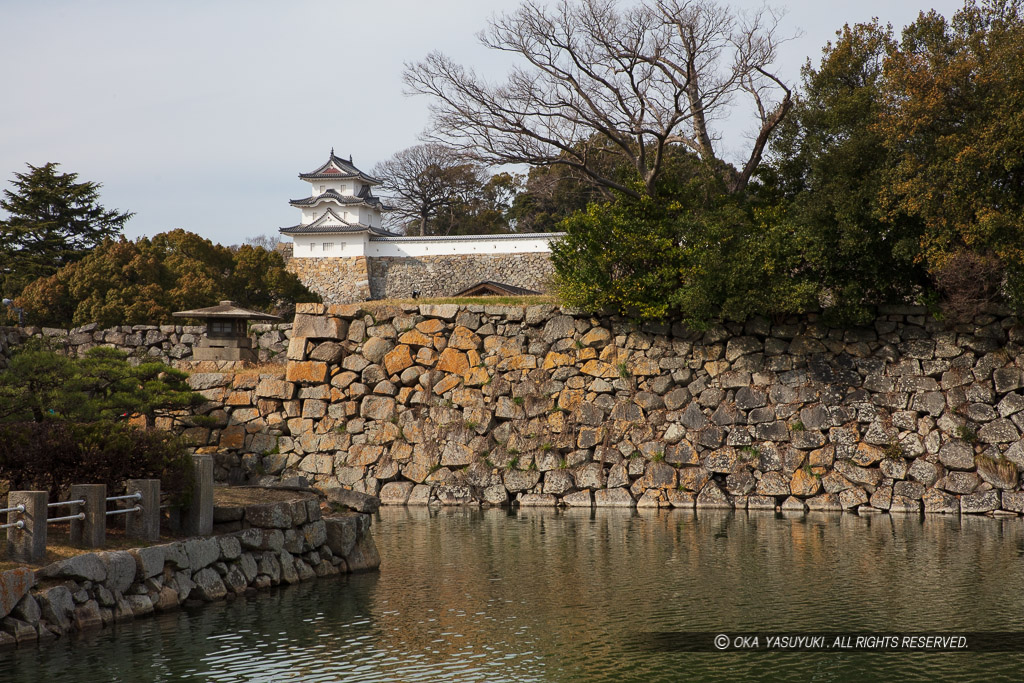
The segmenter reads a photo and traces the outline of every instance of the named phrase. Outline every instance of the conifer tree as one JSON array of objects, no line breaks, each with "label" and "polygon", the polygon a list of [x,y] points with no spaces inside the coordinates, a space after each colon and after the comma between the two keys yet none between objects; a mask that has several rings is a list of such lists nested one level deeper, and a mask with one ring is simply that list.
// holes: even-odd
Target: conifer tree
[{"label": "conifer tree", "polygon": [[98,203],[100,184],[95,182],[78,182],[78,173],[60,173],[56,162],[36,167],[28,163],[29,172],[14,174],[13,189],[5,190],[0,207],[10,215],[0,222],[0,289],[6,297],[15,297],[30,281],[52,274],[62,267],[83,257],[106,238],[117,236],[134,213],[106,209]]}]

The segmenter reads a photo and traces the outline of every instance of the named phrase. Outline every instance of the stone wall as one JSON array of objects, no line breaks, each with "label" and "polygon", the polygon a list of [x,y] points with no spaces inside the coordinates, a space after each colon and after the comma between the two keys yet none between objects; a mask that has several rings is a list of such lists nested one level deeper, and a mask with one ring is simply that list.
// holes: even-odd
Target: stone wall
[{"label": "stone wall", "polygon": [[250,377],[212,373],[192,376],[193,385],[208,397],[219,427],[191,427],[190,435],[215,454],[220,478],[268,483],[283,477],[306,476],[321,486],[342,486],[381,496],[384,503],[476,503],[534,505],[614,505],[1015,514],[1024,512],[1019,471],[1024,465],[1023,325],[1000,312],[978,314],[972,323],[948,328],[914,307],[883,309],[872,327],[845,330],[825,328],[814,315],[772,323],[761,319],[713,326],[702,333],[667,324],[638,328],[626,320],[573,315],[554,306],[434,305],[302,305],[293,330],[286,373]]},{"label": "stone wall", "polygon": [[553,267],[547,253],[514,253],[512,254],[435,256],[411,258],[375,257],[357,257],[287,258],[287,268],[328,304],[341,304],[388,298],[411,298],[415,289],[423,297],[439,297],[450,296],[482,281],[495,281],[541,292],[549,290]]},{"label": "stone wall", "polygon": [[[235,522],[246,520],[244,530],[218,536],[192,539],[125,551],[85,553],[51,564],[35,572],[27,567],[0,572],[0,647],[30,645],[72,633],[98,628],[178,607],[187,600],[211,602],[278,585],[376,568],[380,560],[370,532],[370,514],[351,513],[323,519],[316,496],[293,501],[244,506]],[[234,516],[218,507],[218,516]]]},{"label": "stone wall", "polygon": [[[95,346],[109,346],[125,351],[135,358],[155,359],[172,365],[192,367],[193,346],[202,338],[204,326],[160,325],[145,325],[123,326],[101,329],[95,323],[68,330],[56,328],[24,327],[0,327],[0,368],[5,367],[11,348],[19,345],[29,338],[47,338],[58,343],[72,356],[80,356]],[[291,323],[281,324],[255,324],[250,326],[250,334],[260,362],[283,361],[291,329]]]},{"label": "stone wall", "polygon": [[371,297],[375,299],[396,298],[411,298],[413,290],[418,290],[422,297],[439,297],[450,296],[482,281],[493,281],[542,292],[549,291],[553,268],[547,253],[518,253],[514,254],[437,256],[413,258],[371,258],[369,274]]},{"label": "stone wall", "polygon": [[287,271],[294,273],[309,290],[318,294],[325,303],[331,304],[363,301],[372,298],[369,273],[366,256],[351,257],[286,258]]}]

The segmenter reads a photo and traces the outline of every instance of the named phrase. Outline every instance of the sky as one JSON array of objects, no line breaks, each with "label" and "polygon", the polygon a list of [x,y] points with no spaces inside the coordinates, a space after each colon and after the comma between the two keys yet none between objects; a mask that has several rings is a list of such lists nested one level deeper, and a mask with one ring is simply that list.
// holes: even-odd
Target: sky
[{"label": "sky", "polygon": [[[508,57],[483,48],[475,37],[491,17],[518,7],[518,0],[175,0],[169,3],[138,0],[0,0],[0,188],[9,189],[13,173],[27,171],[26,164],[61,163],[61,170],[102,184],[101,202],[105,207],[136,212],[124,231],[130,239],[181,227],[223,244],[236,244],[298,222],[299,214],[287,201],[308,195],[310,186],[295,177],[324,163],[332,147],[363,170],[416,143],[429,122],[427,98],[403,96],[402,67],[438,50],[498,81],[509,68]],[[784,10],[783,31],[798,36],[783,46],[778,64],[782,75],[795,84],[805,60],[819,61],[822,47],[842,25],[878,18],[901,29],[922,10],[935,9],[950,18],[963,1],[941,0],[922,5],[912,0],[776,0],[771,6]],[[723,129],[726,149],[741,150],[745,128],[738,116]],[[735,8],[760,7],[760,0],[732,1]]]}]

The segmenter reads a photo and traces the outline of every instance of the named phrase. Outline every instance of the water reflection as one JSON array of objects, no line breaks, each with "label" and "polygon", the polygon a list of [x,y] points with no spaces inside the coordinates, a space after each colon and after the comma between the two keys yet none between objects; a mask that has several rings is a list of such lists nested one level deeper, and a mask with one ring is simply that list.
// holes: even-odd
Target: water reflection
[{"label": "water reflection", "polygon": [[0,654],[0,672],[13,672],[11,680],[39,680],[72,672],[81,681],[417,680],[616,681],[734,680],[740,678],[837,680],[926,676],[934,680],[960,680],[972,672],[1017,677],[1024,654],[978,655],[676,653],[644,649],[642,633],[654,631],[829,630],[1024,630],[1024,523],[1021,519],[815,514],[795,516],[725,511],[536,510],[397,509],[382,509],[374,532],[383,560],[382,573],[303,584],[245,600],[162,616],[39,650]]}]

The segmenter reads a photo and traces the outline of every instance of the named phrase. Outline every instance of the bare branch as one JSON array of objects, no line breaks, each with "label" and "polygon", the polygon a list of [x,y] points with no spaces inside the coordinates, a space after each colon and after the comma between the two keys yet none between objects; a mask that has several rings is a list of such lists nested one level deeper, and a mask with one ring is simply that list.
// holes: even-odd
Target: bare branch
[{"label": "bare branch", "polygon": [[732,190],[742,190],[758,162],[770,134],[789,110],[790,92],[771,67],[777,53],[779,15],[767,8],[741,16],[711,0],[645,0],[621,10],[615,0],[560,0],[550,8],[528,0],[515,11],[496,17],[478,37],[486,47],[518,55],[524,62],[501,83],[492,83],[437,52],[418,63],[406,65],[404,79],[408,93],[431,96],[432,125],[425,138],[448,145],[485,164],[567,165],[590,177],[597,184],[638,198],[641,192],[593,162],[596,156],[614,153],[632,168],[648,194],[654,192],[668,146],[682,144],[707,161],[717,161],[711,124],[725,116],[734,95],[750,96],[762,125],[745,167],[728,182]]}]

